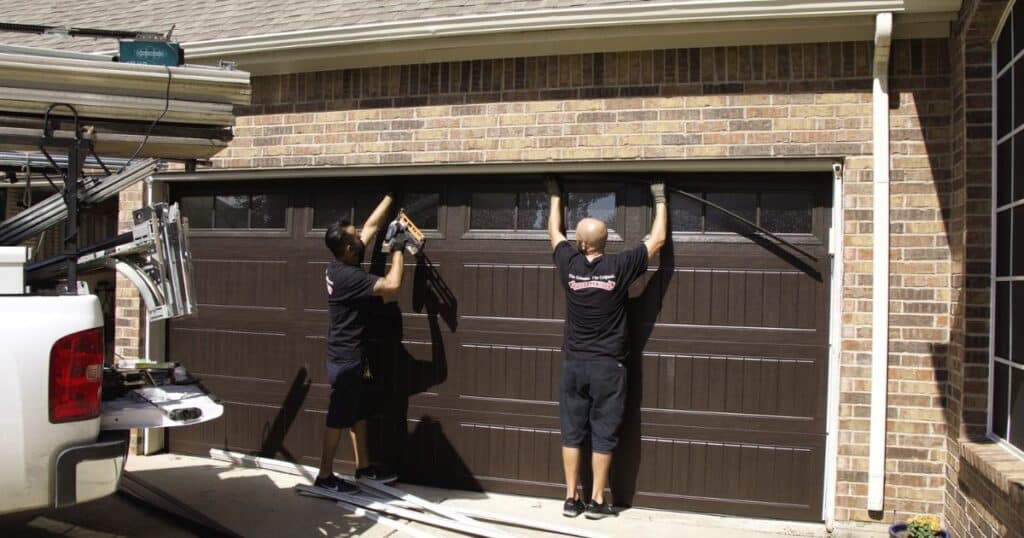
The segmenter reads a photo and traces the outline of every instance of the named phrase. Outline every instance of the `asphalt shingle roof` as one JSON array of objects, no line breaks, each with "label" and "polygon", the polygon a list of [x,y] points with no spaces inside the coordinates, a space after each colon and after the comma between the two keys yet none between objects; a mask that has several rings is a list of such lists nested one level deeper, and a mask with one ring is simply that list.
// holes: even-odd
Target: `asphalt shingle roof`
[{"label": "asphalt shingle roof", "polygon": [[[118,30],[163,32],[175,25],[174,39],[179,43],[336,27],[446,17],[464,16],[551,9],[636,4],[638,0],[385,0],[370,1],[348,0],[28,0],[2,0],[0,21],[10,23],[69,26]],[[111,39],[65,38],[57,36],[0,32],[0,43],[5,44],[94,52],[117,49]]]}]

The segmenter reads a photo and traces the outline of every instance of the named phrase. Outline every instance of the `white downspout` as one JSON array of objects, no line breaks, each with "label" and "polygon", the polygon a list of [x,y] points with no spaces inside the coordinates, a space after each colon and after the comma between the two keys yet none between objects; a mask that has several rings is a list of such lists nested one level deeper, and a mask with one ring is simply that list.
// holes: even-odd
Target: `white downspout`
[{"label": "white downspout", "polygon": [[890,191],[889,186],[890,172],[888,70],[893,22],[892,13],[881,13],[876,16],[873,88],[873,262],[872,341],[868,494],[867,510],[872,511],[883,511],[884,497],[888,364],[889,272]]}]

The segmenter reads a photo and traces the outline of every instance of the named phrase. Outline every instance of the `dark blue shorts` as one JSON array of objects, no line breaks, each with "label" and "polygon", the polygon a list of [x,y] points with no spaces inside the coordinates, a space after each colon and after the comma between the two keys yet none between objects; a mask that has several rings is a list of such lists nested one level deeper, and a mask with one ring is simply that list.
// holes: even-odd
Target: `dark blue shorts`
[{"label": "dark blue shorts", "polygon": [[613,452],[618,442],[618,432],[624,414],[626,391],[626,368],[618,361],[605,359],[591,360],[563,360],[560,401],[560,416],[562,443],[567,448],[582,448],[589,434],[592,451],[607,454]]},{"label": "dark blue shorts", "polygon": [[332,388],[327,412],[326,423],[327,427],[337,429],[348,428],[365,417],[365,396],[367,380],[364,376],[365,364],[353,362],[338,362],[327,359],[327,366],[328,380]]}]

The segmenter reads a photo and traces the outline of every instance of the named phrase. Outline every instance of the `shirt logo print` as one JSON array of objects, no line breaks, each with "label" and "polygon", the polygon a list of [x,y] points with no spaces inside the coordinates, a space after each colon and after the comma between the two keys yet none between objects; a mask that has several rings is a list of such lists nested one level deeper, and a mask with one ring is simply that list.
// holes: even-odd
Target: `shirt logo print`
[{"label": "shirt logo print", "polygon": [[333,294],[333,282],[329,277],[329,276],[325,274],[326,286],[328,296]]},{"label": "shirt logo print", "polygon": [[613,291],[616,286],[615,275],[607,275],[583,276],[572,274],[570,272],[568,286],[571,291],[578,291],[586,289],[598,289],[606,291]]}]

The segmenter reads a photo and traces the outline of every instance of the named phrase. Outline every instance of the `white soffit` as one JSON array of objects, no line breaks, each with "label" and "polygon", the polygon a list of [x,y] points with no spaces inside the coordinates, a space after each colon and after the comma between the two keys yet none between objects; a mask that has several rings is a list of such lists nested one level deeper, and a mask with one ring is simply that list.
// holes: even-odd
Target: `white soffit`
[{"label": "white soffit", "polygon": [[887,11],[896,14],[896,38],[948,37],[950,24],[960,8],[961,0],[864,0],[858,1],[695,0],[533,11],[381,23],[184,43],[190,61],[215,62],[222,59],[234,61],[255,75],[341,68],[518,56],[737,45],[852,41],[871,41],[874,31],[874,15]]}]

